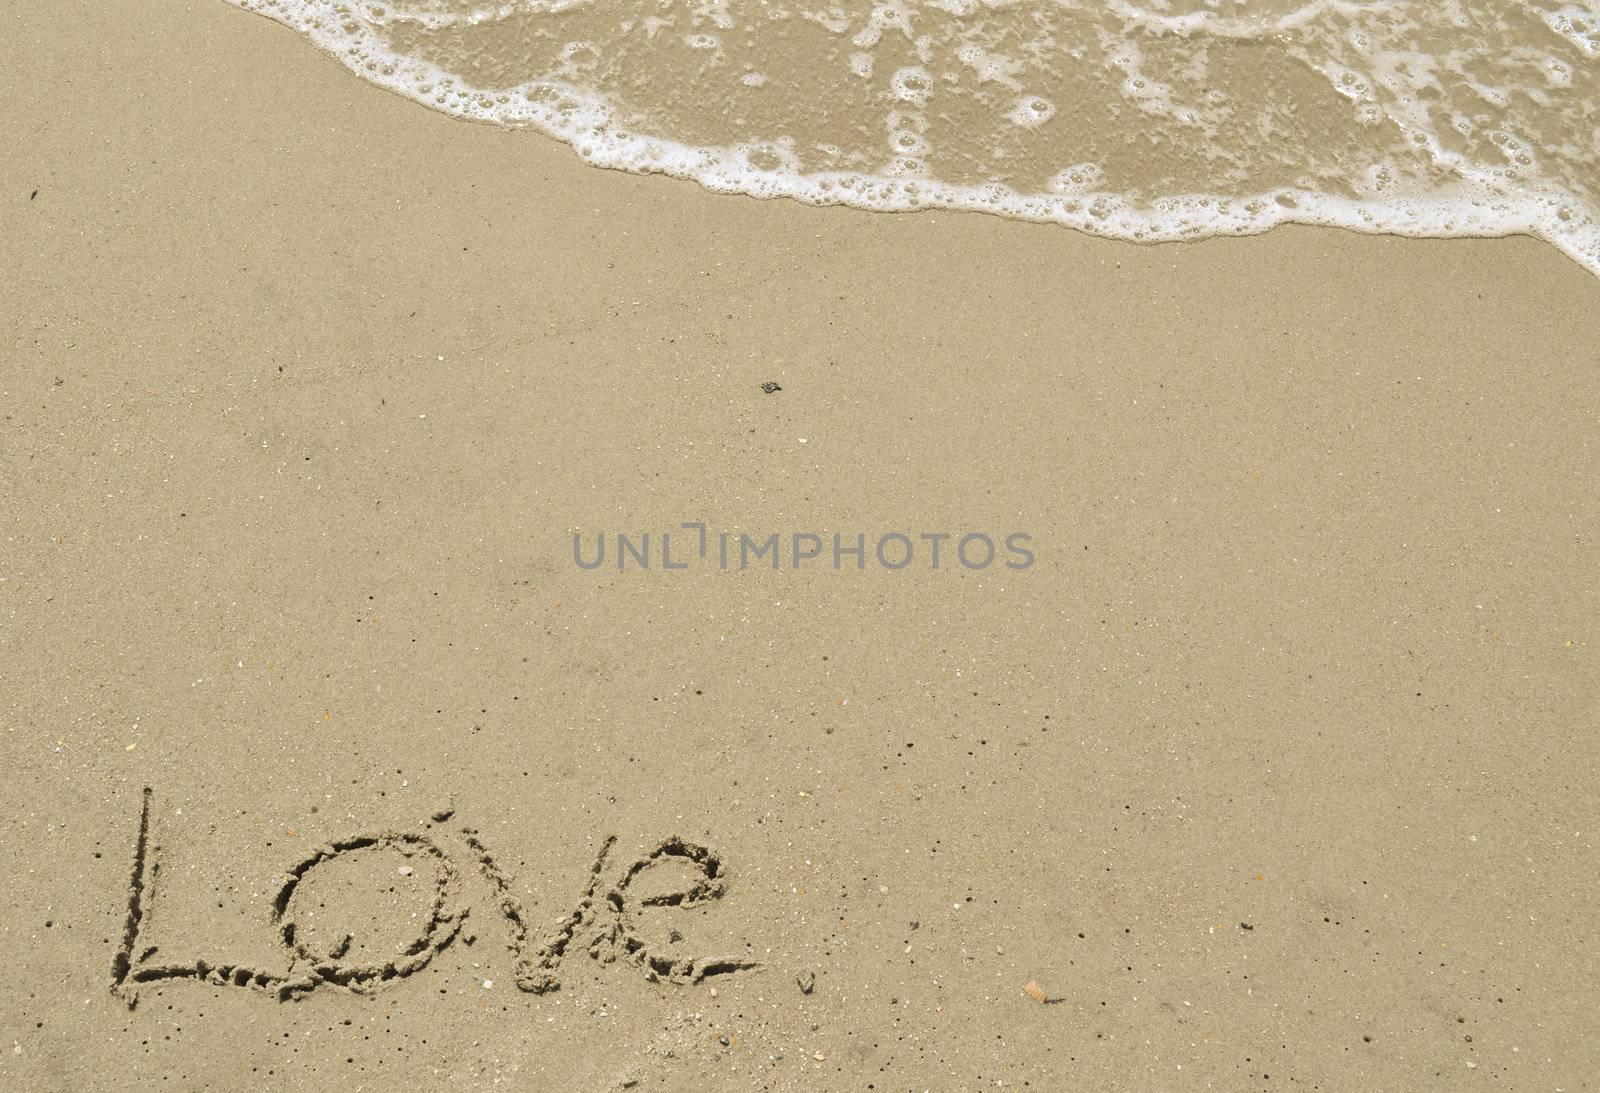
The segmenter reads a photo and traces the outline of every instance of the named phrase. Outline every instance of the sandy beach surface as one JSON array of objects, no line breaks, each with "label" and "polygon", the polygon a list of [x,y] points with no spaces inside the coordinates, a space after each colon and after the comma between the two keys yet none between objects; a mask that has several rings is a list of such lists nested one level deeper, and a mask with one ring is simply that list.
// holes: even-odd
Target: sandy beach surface
[{"label": "sandy beach surface", "polygon": [[[690,183],[594,170],[545,137],[450,119],[359,81],[284,28],[214,0],[61,0],[0,15],[0,337],[0,787],[0,1086],[8,1089],[1585,1090],[1600,1088],[1594,1002],[1600,985],[1600,514],[1600,280],[1535,240],[1413,241],[1289,227],[1255,238],[1143,247],[975,214],[889,215],[714,195]],[[867,537],[868,565],[717,565],[719,533]],[[965,534],[1029,534],[1032,566],[967,568],[947,553]],[[681,569],[615,565],[616,534],[691,547],[701,521],[711,548]],[[871,544],[886,533],[950,535],[941,567],[878,565]],[[602,568],[574,565],[573,536],[612,541]]]}]

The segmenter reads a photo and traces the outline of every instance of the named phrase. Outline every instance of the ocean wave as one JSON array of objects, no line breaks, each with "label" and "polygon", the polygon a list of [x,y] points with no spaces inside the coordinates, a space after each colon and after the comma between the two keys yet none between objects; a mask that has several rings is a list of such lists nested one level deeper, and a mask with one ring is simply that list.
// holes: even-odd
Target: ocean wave
[{"label": "ocean wave", "polygon": [[1600,274],[1600,0],[1424,0],[1236,0],[1081,3],[1077,0],[839,0],[809,4],[697,0],[674,4],[580,0],[229,0],[299,30],[364,78],[453,116],[544,131],[596,166],[690,178],[715,191],[884,210],[961,208],[1066,225],[1099,235],[1147,242],[1255,233],[1289,221],[1422,237],[1536,235]]}]

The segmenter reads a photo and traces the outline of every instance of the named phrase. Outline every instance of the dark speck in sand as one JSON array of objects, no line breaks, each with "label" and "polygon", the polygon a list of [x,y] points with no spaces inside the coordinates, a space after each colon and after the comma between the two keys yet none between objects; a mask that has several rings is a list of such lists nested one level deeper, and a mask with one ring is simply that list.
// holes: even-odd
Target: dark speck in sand
[{"label": "dark speck in sand", "polygon": [[34,200],[38,196],[39,191],[34,189],[30,195],[30,201]]},{"label": "dark speck in sand", "polygon": [[782,390],[781,386],[775,382],[768,381],[761,384],[761,389],[764,393],[771,394]]}]

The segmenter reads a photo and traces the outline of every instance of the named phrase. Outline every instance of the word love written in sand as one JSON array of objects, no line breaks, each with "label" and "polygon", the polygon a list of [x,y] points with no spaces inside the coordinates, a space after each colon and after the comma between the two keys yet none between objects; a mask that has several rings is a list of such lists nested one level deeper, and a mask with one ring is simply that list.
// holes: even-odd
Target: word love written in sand
[{"label": "word love written in sand", "polygon": [[[160,864],[153,826],[153,792],[146,788],[139,822],[123,940],[113,962],[112,991],[134,1007],[140,986],[171,981],[189,981],[255,990],[281,1001],[295,1000],[325,986],[366,993],[418,973],[460,936],[471,908],[460,897],[461,874],[440,839],[439,825],[451,819],[454,810],[436,812],[422,832],[383,831],[346,837],[321,846],[289,870],[271,904],[270,922],[289,960],[285,971],[199,960],[159,960],[157,947],[140,943],[154,907]],[[453,832],[489,886],[508,933],[518,988],[539,995],[558,989],[557,969],[573,940],[581,938],[592,958],[605,963],[621,959],[638,965],[648,980],[687,983],[756,967],[757,961],[735,958],[689,958],[662,954],[639,933],[638,918],[654,908],[693,908],[720,899],[727,888],[724,867],[714,851],[673,835],[623,868],[601,895],[614,835],[605,839],[577,906],[545,940],[536,943],[528,913],[488,846],[469,825]],[[298,892],[316,875],[353,856],[374,851],[396,851],[408,863],[399,870],[405,877],[430,868],[433,876],[431,907],[418,916],[420,931],[388,958],[363,961],[350,958],[355,938],[349,934],[320,949],[305,937],[296,914]],[[692,879],[666,890],[635,883],[650,873],[675,868]]]}]

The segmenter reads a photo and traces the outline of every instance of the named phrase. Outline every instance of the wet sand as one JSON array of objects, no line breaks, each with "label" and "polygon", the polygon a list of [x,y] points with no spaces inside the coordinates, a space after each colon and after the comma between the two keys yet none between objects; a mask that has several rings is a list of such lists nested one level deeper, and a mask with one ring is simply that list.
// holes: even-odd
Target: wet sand
[{"label": "wet sand", "polygon": [[[1291,227],[1255,238],[1145,248],[971,214],[886,215],[714,196],[690,184],[593,170],[545,138],[450,120],[359,82],[282,28],[215,2],[120,0],[16,11],[6,17],[3,211],[0,782],[11,804],[0,827],[0,1085],[16,1089],[203,1088],[893,1089],[1596,1088],[1598,668],[1599,282],[1532,240],[1416,242]],[[1031,568],[579,568],[572,537],[668,531],[695,520],[736,534],[1031,533]],[[152,791],[139,880],[130,887],[146,787]],[[421,966],[380,971],[422,936]]]}]

